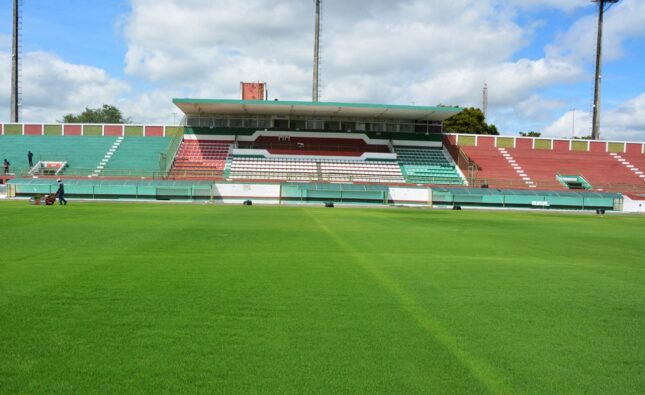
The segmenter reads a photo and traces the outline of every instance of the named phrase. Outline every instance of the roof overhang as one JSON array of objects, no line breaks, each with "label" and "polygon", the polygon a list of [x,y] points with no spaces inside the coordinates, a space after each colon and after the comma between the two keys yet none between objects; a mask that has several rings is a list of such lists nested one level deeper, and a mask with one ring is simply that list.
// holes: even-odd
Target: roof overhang
[{"label": "roof overhang", "polygon": [[432,121],[442,121],[462,111],[461,107],[401,105],[394,105],[355,103],[320,102],[280,101],[261,101],[243,100],[174,98],[173,103],[187,115],[192,116],[224,115],[233,116],[297,116],[320,117],[355,118],[402,120],[419,121],[425,120]]}]

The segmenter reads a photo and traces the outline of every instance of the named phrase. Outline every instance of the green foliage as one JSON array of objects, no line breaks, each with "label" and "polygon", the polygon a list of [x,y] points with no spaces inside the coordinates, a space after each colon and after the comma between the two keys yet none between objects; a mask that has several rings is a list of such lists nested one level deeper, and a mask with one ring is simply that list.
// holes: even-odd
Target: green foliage
[{"label": "green foliage", "polygon": [[586,136],[574,136],[574,139],[587,140],[592,140],[592,136],[590,135]]},{"label": "green foliage", "polygon": [[82,203],[71,200],[67,206],[35,207],[23,202],[0,202],[3,225],[0,276],[0,384],[1,393],[286,393],[641,394],[645,385],[642,360],[645,353],[645,249],[643,216],[600,216],[550,213],[452,211],[411,209],[329,209],[314,207],[283,207],[117,203]]},{"label": "green foliage", "polygon": [[540,137],[541,135],[541,133],[539,132],[532,131],[528,132],[519,132],[520,136],[525,137]]},{"label": "green foliage", "polygon": [[480,134],[497,135],[499,134],[495,125],[491,124],[487,124],[483,113],[480,109],[471,107],[466,109],[444,121],[444,133],[459,133]]},{"label": "green foliage", "polygon": [[68,114],[63,117],[62,123],[79,123],[90,124],[94,123],[99,124],[120,124],[131,123],[131,119],[124,117],[120,109],[113,106],[104,104],[101,108],[87,108],[80,114],[76,115],[72,114]]}]

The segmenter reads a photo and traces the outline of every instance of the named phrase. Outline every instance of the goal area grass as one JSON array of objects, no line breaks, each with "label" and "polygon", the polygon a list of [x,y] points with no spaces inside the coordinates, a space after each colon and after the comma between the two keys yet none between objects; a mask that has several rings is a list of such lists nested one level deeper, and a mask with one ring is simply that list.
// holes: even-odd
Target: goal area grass
[{"label": "goal area grass", "polygon": [[26,202],[0,202],[2,224],[0,248],[0,393],[138,393],[142,392],[311,393],[605,393],[638,394],[645,388],[645,216],[462,210],[236,206],[197,204],[81,203],[50,207],[29,206]]}]

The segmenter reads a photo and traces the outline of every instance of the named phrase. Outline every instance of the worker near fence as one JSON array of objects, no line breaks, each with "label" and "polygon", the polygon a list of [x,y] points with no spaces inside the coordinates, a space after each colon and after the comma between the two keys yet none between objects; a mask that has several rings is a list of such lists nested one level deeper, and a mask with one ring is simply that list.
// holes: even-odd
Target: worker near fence
[{"label": "worker near fence", "polygon": [[27,155],[28,159],[29,167],[32,168],[33,168],[33,153],[29,150]]},{"label": "worker near fence", "polygon": [[64,185],[61,179],[59,178],[57,179],[58,185],[57,195],[59,200],[59,205],[66,205],[67,203],[66,199],[64,197],[65,194]]},{"label": "worker near fence", "polygon": [[9,174],[9,172],[10,162],[5,158],[3,162],[4,174]]}]

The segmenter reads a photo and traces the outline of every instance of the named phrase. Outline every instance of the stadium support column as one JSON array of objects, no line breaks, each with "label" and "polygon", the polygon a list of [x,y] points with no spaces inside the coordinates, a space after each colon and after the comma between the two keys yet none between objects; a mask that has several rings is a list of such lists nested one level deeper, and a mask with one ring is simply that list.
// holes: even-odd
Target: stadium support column
[{"label": "stadium support column", "polygon": [[321,0],[315,0],[316,5],[315,24],[314,47],[314,54],[313,77],[312,102],[318,102],[319,95],[318,91],[319,79],[319,51],[320,29],[320,18]]},{"label": "stadium support column", "polygon": [[15,123],[19,122],[18,101],[19,90],[18,89],[19,82],[18,78],[19,54],[19,0],[14,0],[13,15],[13,28],[12,51],[11,89],[11,95],[10,122]]}]

